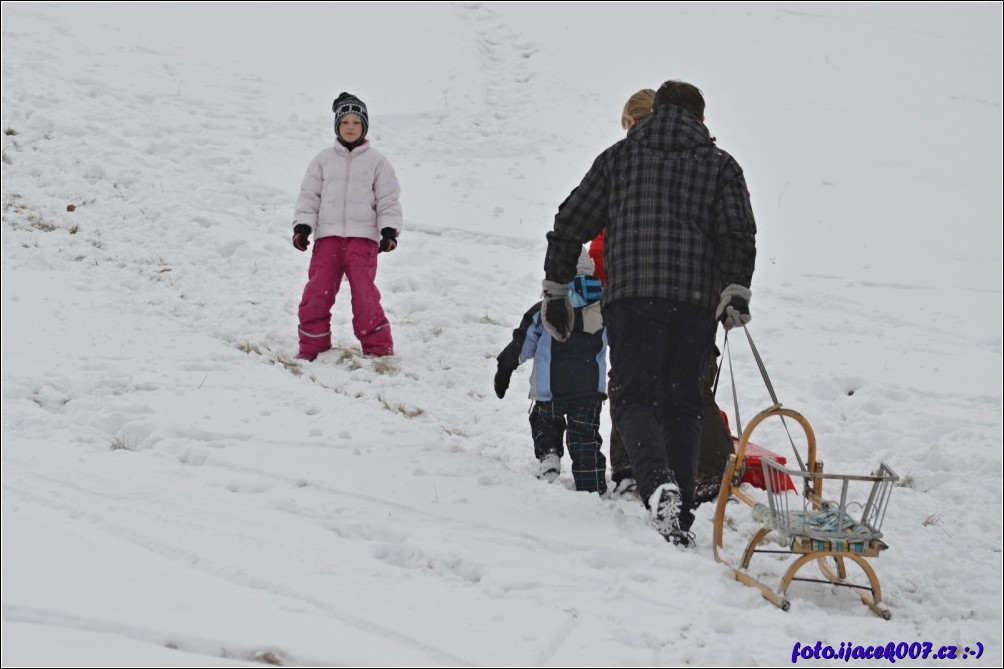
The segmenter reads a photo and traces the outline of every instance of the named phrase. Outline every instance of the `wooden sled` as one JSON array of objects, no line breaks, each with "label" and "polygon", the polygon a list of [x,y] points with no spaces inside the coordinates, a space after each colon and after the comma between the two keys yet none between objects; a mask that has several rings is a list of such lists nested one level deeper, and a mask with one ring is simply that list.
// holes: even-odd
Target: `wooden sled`
[{"label": "wooden sled", "polygon": [[[810,424],[800,413],[784,407],[778,402],[752,339],[745,331],[774,404],[756,415],[742,431],[734,455],[730,456],[718,495],[713,528],[713,551],[716,561],[727,564],[740,583],[759,589],[763,597],[786,612],[790,608],[787,590],[794,581],[821,583],[851,588],[874,613],[887,620],[892,615],[883,604],[879,579],[869,562],[888,547],[882,540],[881,528],[891,491],[898,477],[887,465],[881,464],[876,472],[866,476],[845,475],[824,473],[823,463],[818,457],[815,436]],[[731,497],[750,507],[757,528],[737,561],[727,562],[724,556],[726,509]],[[757,428],[773,417],[781,421],[791,443],[797,467],[786,467],[766,449],[760,448],[756,458],[752,452],[759,448],[750,441]],[[776,587],[772,587],[752,574],[749,565],[757,554],[781,555],[792,560]],[[792,439],[787,420],[796,422],[805,434],[801,452]],[[824,579],[798,577],[800,570],[811,562],[816,564]],[[867,584],[848,580],[847,563],[856,564],[867,580]],[[761,546],[771,533],[776,533],[783,550],[770,550]],[[758,462],[761,470],[756,477],[747,470]],[[824,497],[824,483],[828,491],[832,486],[834,498]],[[764,494],[753,489],[761,481]]]},{"label": "wooden sled", "polygon": [[[775,404],[753,418],[741,435],[736,454],[731,456],[723,478],[715,513],[713,550],[716,561],[723,562],[725,512],[730,496],[752,508],[754,518],[761,526],[749,541],[738,564],[731,568],[737,581],[760,590],[763,597],[786,612],[791,605],[785,594],[793,581],[826,583],[854,589],[863,603],[878,615],[888,620],[892,615],[883,605],[879,580],[868,560],[877,556],[888,547],[882,540],[881,526],[891,490],[898,477],[883,463],[877,473],[866,476],[826,474],[817,456],[815,437],[809,422],[799,413]],[[762,458],[763,480],[766,484],[766,503],[757,501],[748,488],[742,489],[747,447],[756,428],[767,419],[775,416],[791,419],[801,426],[805,433],[807,452],[798,469],[789,469],[768,458]],[[775,589],[751,574],[749,568],[753,557],[759,553],[782,554],[795,558]],[[775,530],[786,541],[787,550],[766,550],[758,547]],[[868,585],[848,581],[846,562],[855,563],[867,577]],[[816,562],[825,580],[797,577],[798,571],[811,562]],[[823,486],[828,481],[839,487],[837,500],[827,500],[823,495]],[[855,487],[866,489],[867,499],[862,503],[852,495]],[[786,476],[801,484],[802,494],[788,489]],[[861,507],[861,520],[853,518],[847,511]],[[791,508],[791,497],[797,497],[801,511]]]}]

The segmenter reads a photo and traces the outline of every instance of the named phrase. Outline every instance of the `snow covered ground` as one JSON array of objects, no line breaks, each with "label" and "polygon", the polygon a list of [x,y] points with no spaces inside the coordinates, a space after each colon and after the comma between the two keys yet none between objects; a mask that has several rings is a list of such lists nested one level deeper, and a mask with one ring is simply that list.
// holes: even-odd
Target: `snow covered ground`
[{"label": "snow covered ground", "polygon": [[[2,3],[2,661],[8,665],[228,665],[261,662],[301,665],[762,665],[790,663],[793,644],[905,642],[986,648],[966,665],[1002,663],[1002,38],[1000,4],[856,4],[118,4]],[[890,549],[875,563],[893,619],[880,622],[848,590],[795,583],[787,614],[735,581],[711,556],[711,508],[698,509],[698,551],[677,551],[650,529],[640,503],[574,493],[569,472],[551,486],[534,479],[523,368],[502,402],[491,391],[495,356],[539,291],[545,238],[557,207],[601,150],[621,137],[619,110],[630,93],[670,78],[690,80],[705,90],[710,131],[745,167],[760,231],[751,328],[781,401],[812,421],[828,471],[865,474],[883,460],[901,475],[884,527]],[[330,101],[346,89],[370,105],[372,142],[392,160],[402,183],[406,226],[398,251],[382,257],[378,278],[399,354],[390,362],[361,359],[346,298],[333,311],[337,347],[309,365],[295,362],[297,307],[309,258],[289,245],[292,207],[305,166],[332,139]],[[759,376],[738,340],[733,351],[744,418],[769,404]]]}]

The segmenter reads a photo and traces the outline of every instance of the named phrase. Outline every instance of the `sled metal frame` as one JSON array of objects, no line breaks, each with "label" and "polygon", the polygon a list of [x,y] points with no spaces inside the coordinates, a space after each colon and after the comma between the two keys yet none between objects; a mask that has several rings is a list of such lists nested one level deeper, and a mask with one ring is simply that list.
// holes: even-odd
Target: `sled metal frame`
[{"label": "sled metal frame", "polygon": [[[774,405],[758,413],[743,430],[735,454],[731,455],[723,477],[715,512],[713,551],[715,560],[730,567],[736,580],[745,585],[759,589],[763,597],[786,612],[791,607],[786,592],[793,581],[813,582],[851,588],[871,611],[888,621],[892,614],[883,604],[879,580],[868,560],[877,556],[888,547],[882,540],[881,526],[892,487],[899,477],[883,463],[876,473],[866,476],[826,474],[818,457],[815,437],[811,425],[800,413],[784,407],[775,401]],[[758,502],[754,494],[740,487],[745,471],[746,449],[756,428],[770,417],[788,418],[800,425],[805,435],[807,450],[805,459],[796,454],[799,469],[788,469],[767,458],[763,460],[764,479],[767,483],[767,505]],[[723,556],[725,511],[731,497],[753,508],[761,527],[748,542],[737,567],[727,563]],[[794,558],[777,587],[771,587],[750,573],[749,565],[757,553],[781,554]],[[781,482],[789,475],[801,489],[801,512],[789,509],[790,494]],[[787,550],[759,549],[760,544],[775,530],[787,543]],[[848,580],[847,561],[856,564],[867,578],[867,585]],[[825,579],[798,578],[798,571],[813,561]],[[855,482],[856,490],[871,483],[870,491],[864,504],[849,496],[849,487]],[[839,501],[827,501],[823,496],[824,481],[838,485],[840,493]],[[805,520],[821,514],[837,519],[835,526],[821,527]],[[863,509],[860,521],[856,521],[846,513],[850,507]]]}]

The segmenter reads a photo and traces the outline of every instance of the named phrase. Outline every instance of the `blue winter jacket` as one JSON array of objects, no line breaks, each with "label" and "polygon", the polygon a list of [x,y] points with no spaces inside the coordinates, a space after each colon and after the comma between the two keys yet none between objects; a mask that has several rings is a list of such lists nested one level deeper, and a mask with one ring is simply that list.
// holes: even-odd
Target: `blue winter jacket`
[{"label": "blue winter jacket", "polygon": [[570,401],[586,399],[605,399],[607,373],[606,368],[607,339],[600,309],[601,288],[598,278],[579,276],[570,285],[570,294],[575,315],[573,331],[565,342],[556,342],[542,325],[540,312],[541,302],[534,304],[524,315],[518,328],[514,330],[512,340],[497,357],[499,369],[511,374],[519,365],[533,358],[533,368],[529,398],[535,401]]}]

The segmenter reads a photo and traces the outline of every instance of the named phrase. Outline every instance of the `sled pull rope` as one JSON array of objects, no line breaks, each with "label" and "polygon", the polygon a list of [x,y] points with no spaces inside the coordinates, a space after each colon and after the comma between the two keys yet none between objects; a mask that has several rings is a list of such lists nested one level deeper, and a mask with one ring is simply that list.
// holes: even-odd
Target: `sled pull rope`
[{"label": "sled pull rope", "polygon": [[[780,406],[775,392],[764,365],[762,359],[745,323],[743,329],[760,372],[771,399],[775,405]],[[732,388],[737,434],[741,436],[743,432],[742,424],[740,418],[736,385],[732,361],[731,351],[728,345],[728,330],[726,330],[722,346],[728,358]],[[781,420],[789,439],[790,444],[801,471],[807,471],[805,462],[796,448],[784,415],[780,415]],[[716,393],[721,372],[720,366],[714,384],[713,393]]]},{"label": "sled pull rope", "polygon": [[[775,405],[780,405],[762,360],[745,323],[743,329],[750,345],[751,349],[771,398]],[[804,461],[796,448],[783,413],[780,417],[783,425],[788,436],[790,445],[801,470],[807,471]]]},{"label": "sled pull rope", "polygon": [[[729,366],[735,416],[736,430],[736,435],[741,435],[743,431],[740,415],[735,378],[732,362],[731,351],[728,344],[728,330],[726,330],[723,341],[722,347],[724,354],[728,361]],[[722,366],[719,364],[712,390],[713,397],[717,394],[717,390],[722,370]]]},{"label": "sled pull rope", "polygon": [[746,325],[742,325],[755,360],[757,364],[770,396],[774,404],[779,404],[778,400],[757,348],[754,343]]}]

